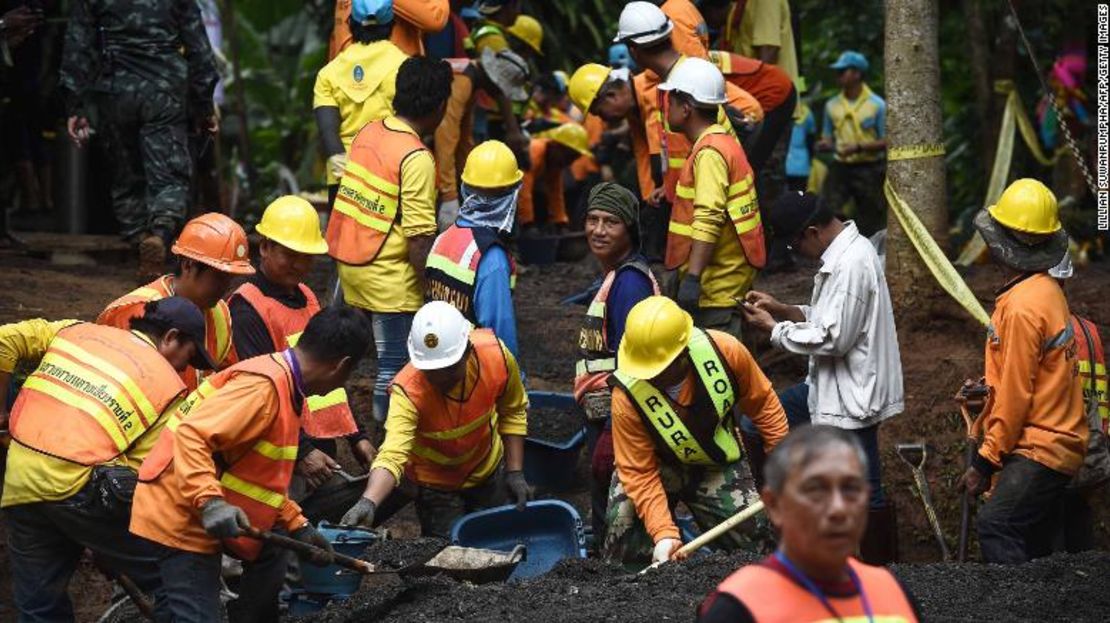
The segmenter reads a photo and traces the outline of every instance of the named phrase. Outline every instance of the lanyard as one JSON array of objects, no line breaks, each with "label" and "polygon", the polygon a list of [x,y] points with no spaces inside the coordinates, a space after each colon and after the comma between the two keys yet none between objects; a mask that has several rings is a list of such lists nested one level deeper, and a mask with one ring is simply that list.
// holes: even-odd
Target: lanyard
[{"label": "lanyard", "polygon": [[282,351],[282,354],[286,361],[289,365],[293,376],[295,389],[301,396],[305,395],[303,378],[299,362],[293,353],[291,348]]},{"label": "lanyard", "polygon": [[[809,592],[816,597],[829,613],[839,621],[843,621],[842,617],[836,611],[822,590],[807,576],[801,571],[783,554],[781,550],[776,550],[775,555],[776,559],[784,566],[794,580],[801,584]],[[847,565],[846,569],[852,583],[858,594],[869,623],[874,623],[874,616],[869,602],[857,574],[851,567]]]}]

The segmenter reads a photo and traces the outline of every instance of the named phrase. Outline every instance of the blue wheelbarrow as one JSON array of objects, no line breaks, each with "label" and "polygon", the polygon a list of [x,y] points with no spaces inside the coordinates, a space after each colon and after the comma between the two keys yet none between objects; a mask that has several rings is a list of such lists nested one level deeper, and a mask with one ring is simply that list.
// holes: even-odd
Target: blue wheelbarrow
[{"label": "blue wheelbarrow", "polygon": [[508,552],[517,551],[522,544],[527,555],[516,567],[508,580],[536,577],[547,573],[562,559],[586,557],[585,538],[582,521],[576,510],[567,503],[557,500],[530,501],[522,512],[511,505],[491,508],[466,515],[456,520],[451,529],[451,541],[462,546]]}]

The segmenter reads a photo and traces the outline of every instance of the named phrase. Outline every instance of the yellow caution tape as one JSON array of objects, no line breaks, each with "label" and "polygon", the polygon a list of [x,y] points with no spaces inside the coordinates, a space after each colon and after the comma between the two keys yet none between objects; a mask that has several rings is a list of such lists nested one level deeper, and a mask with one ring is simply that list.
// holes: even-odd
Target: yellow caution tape
[{"label": "yellow caution tape", "polygon": [[946,151],[943,143],[935,144],[919,144],[894,147],[889,149],[887,157],[888,161],[908,160],[941,156],[945,155]]},{"label": "yellow caution tape", "polygon": [[913,211],[896,192],[888,179],[883,183],[886,197],[899,222],[924,262],[943,289],[977,320],[985,326],[989,325],[990,317],[978,300]]}]

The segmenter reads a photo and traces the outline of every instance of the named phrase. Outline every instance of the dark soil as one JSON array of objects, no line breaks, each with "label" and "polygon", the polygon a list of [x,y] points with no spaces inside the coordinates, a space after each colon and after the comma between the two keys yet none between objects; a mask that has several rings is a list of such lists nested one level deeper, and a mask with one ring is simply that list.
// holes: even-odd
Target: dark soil
[{"label": "dark soil", "polygon": [[530,409],[528,415],[528,437],[555,443],[561,443],[566,441],[582,430],[584,423],[584,419],[576,410],[548,409]]},{"label": "dark soil", "polygon": [[371,562],[380,568],[390,570],[396,570],[412,565],[418,565],[427,562],[449,544],[447,540],[435,538],[416,538],[414,539],[387,539],[374,542],[365,551],[361,557]]}]

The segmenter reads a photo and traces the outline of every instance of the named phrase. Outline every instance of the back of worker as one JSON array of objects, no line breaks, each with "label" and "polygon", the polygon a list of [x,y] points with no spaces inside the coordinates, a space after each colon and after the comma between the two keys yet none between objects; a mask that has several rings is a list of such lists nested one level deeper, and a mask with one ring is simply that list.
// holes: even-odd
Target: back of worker
[{"label": "back of worker", "polygon": [[[533,138],[530,149],[531,167],[525,174],[521,195],[518,223],[524,228],[536,225],[536,208],[538,191],[542,189],[546,211],[546,223],[559,232],[569,225],[564,187],[563,174],[578,158],[591,155],[586,130],[578,123],[568,122],[545,132],[538,138]],[[541,182],[539,190],[536,182]]]},{"label": "back of worker", "polygon": [[1108,379],[1104,347],[1097,326],[1089,320],[1072,314],[1072,329],[1077,341],[1077,357],[1084,397],[1085,404],[1094,404],[1098,414],[1103,432],[1107,432],[1110,421],[1110,390],[1108,390]]},{"label": "back of worker", "polygon": [[705,21],[695,4],[689,0],[664,0],[660,5],[660,9],[674,24],[672,35],[675,48],[680,54],[696,57],[704,57],[708,51],[709,43],[709,30]]},{"label": "back of worker", "polygon": [[[392,0],[392,9],[396,16],[393,30],[389,40],[408,56],[419,56],[424,54],[423,37],[425,33],[433,33],[441,31],[447,23],[450,13],[450,0]],[[336,0],[333,29],[329,41],[328,60],[333,59],[353,42],[348,20],[352,12],[353,0]]]}]

